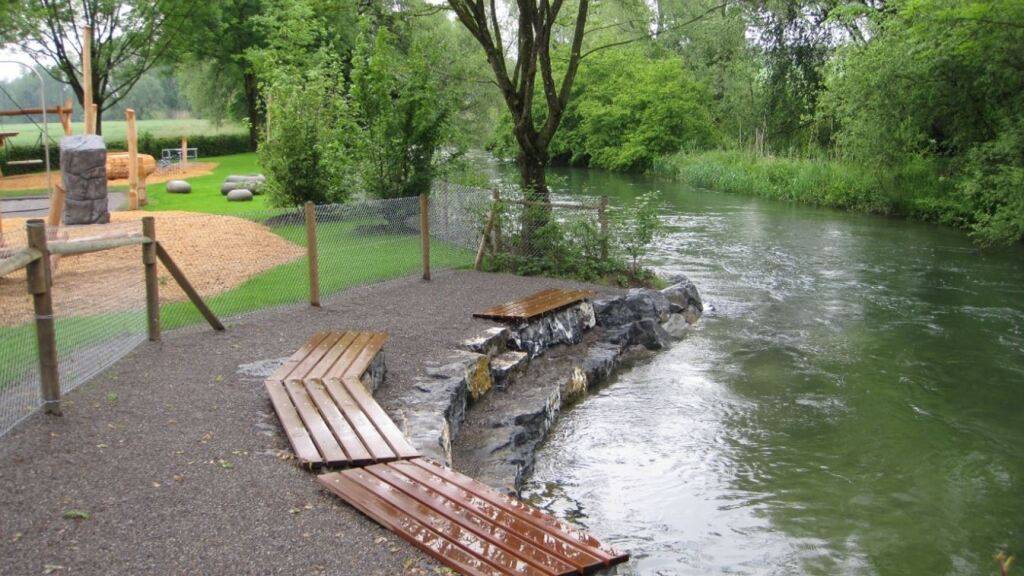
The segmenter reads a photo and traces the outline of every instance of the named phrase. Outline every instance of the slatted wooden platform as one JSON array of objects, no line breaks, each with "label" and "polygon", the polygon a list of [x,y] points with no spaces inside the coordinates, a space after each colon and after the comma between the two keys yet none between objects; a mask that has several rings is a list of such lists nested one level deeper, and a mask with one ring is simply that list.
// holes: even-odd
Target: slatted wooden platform
[{"label": "slatted wooden platform", "polygon": [[524,321],[554,312],[594,296],[593,291],[585,290],[548,289],[536,293],[529,296],[486,309],[473,315],[475,317],[492,320],[510,322]]},{"label": "slatted wooden platform", "polygon": [[387,334],[360,332],[323,332],[315,335],[265,382],[266,389],[298,459],[306,465],[349,466],[415,457],[419,455],[369,393],[360,379],[386,341]]},{"label": "slatted wooden platform", "polygon": [[319,475],[318,479],[327,489],[436,559],[467,576],[524,574],[542,575],[584,574],[628,560],[628,555],[613,550],[587,534],[517,500],[502,494],[466,476],[423,459],[418,458]]}]

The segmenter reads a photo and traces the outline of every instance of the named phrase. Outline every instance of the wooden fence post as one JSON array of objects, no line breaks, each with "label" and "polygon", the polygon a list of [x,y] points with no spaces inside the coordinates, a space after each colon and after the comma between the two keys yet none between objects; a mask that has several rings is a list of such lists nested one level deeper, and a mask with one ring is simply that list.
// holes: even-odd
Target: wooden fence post
[{"label": "wooden fence post", "polygon": [[422,253],[423,279],[427,281],[431,280],[430,263],[430,248],[429,225],[429,198],[427,194],[421,194],[419,198],[420,200],[420,215],[421,235]]},{"label": "wooden fence post", "polygon": [[498,208],[497,204],[492,204],[483,232],[474,263],[474,270],[478,271],[481,269],[482,261],[488,238],[490,235],[496,219],[496,215]]},{"label": "wooden fence post", "polygon": [[144,264],[146,297],[148,337],[150,341],[156,342],[160,340],[160,318],[159,295],[156,247],[155,221],[152,216],[142,218],[142,225],[143,235],[151,241],[142,245],[142,259]]},{"label": "wooden fence post", "polygon": [[126,136],[128,152],[127,160],[128,164],[129,210],[138,210],[140,205],[138,160],[137,143],[136,112],[130,108],[125,110],[126,122]]},{"label": "wooden fence post", "polygon": [[502,238],[501,221],[501,201],[500,192],[496,187],[492,192],[493,207],[494,215],[492,248],[495,254],[501,251]]},{"label": "wooden fence post", "polygon": [[178,284],[186,295],[213,328],[218,331],[222,331],[225,329],[223,325],[213,312],[208,307],[166,250],[159,242],[155,242],[156,254],[159,260]]},{"label": "wooden fence post", "polygon": [[52,284],[49,253],[47,248],[46,229],[42,219],[34,219],[27,222],[26,227],[29,248],[39,251],[41,257],[28,264],[26,271],[28,292],[32,294],[35,316],[43,409],[46,414],[61,415],[59,375],[51,290]]},{"label": "wooden fence post", "polygon": [[601,254],[602,260],[608,260],[608,220],[607,216],[608,196],[601,196],[598,207],[598,213],[599,229],[601,237]]},{"label": "wooden fence post", "polygon": [[307,201],[304,206],[307,247],[307,257],[309,269],[310,303],[313,306],[320,307],[320,298],[318,264],[318,256],[316,226],[316,210],[315,205],[312,201]]},{"label": "wooden fence post", "polygon": [[95,118],[93,114],[94,109],[92,87],[92,79],[91,50],[93,31],[92,27],[88,26],[82,28],[82,52],[81,56],[82,72],[83,109],[84,123],[84,134],[95,134]]}]

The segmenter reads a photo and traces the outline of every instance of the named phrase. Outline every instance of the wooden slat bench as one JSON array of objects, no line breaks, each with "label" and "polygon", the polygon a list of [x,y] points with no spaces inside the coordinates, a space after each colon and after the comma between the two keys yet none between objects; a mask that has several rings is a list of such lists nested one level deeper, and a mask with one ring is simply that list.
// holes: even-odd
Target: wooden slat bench
[{"label": "wooden slat bench", "polygon": [[589,535],[511,497],[504,495],[469,477],[420,458],[319,475],[318,479],[327,489],[429,555],[467,576],[522,574],[543,575],[583,574],[626,561],[629,556],[608,547]]},{"label": "wooden slat bench", "polygon": [[348,466],[410,458],[419,455],[373,398],[360,379],[384,345],[388,335],[381,333],[357,332],[323,332],[315,335],[266,380],[265,385],[270,399],[299,460],[305,465]]},{"label": "wooden slat bench", "polygon": [[485,310],[474,314],[473,317],[506,322],[517,322],[529,320],[550,313],[557,311],[594,296],[594,292],[585,290],[547,289],[521,299],[514,300]]}]

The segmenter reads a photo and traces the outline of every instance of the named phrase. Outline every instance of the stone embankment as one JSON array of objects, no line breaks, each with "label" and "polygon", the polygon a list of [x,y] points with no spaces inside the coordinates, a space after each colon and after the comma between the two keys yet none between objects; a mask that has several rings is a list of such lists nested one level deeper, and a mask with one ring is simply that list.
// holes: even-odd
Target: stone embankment
[{"label": "stone embankment", "polygon": [[416,448],[429,457],[462,470],[499,489],[516,493],[533,467],[534,454],[563,408],[585,397],[588,391],[609,378],[618,367],[668,346],[673,339],[681,338],[704,311],[697,288],[686,277],[677,277],[674,284],[663,290],[634,289],[623,295],[582,302],[546,316],[514,326],[495,326],[464,342],[461,348],[427,364],[426,375],[419,377],[397,412],[400,423]]}]

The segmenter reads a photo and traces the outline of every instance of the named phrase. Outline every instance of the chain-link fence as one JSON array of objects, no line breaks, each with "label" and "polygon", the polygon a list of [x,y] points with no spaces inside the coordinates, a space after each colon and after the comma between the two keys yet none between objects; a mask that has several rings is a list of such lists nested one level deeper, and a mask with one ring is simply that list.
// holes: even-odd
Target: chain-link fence
[{"label": "chain-link fence", "polygon": [[[111,224],[69,227],[46,231],[52,245],[107,237],[141,236],[141,217],[154,216],[157,239],[205,302],[221,320],[274,307],[310,302],[309,237],[314,238],[320,299],[325,299],[349,287],[420,273],[424,262],[419,197],[316,206],[309,216],[303,208],[257,210],[234,216],[184,212],[115,213]],[[106,368],[147,338],[144,271],[140,246],[135,245],[71,256],[55,257],[52,293],[61,387],[65,393]],[[33,306],[24,269],[0,277],[0,435],[41,405],[39,367]],[[437,269],[471,266],[480,233],[478,209],[489,193],[440,185],[428,211],[430,267]],[[161,327],[165,331],[201,323],[203,318],[165,268],[158,267]],[[6,220],[0,260],[26,246],[24,221]]]}]

